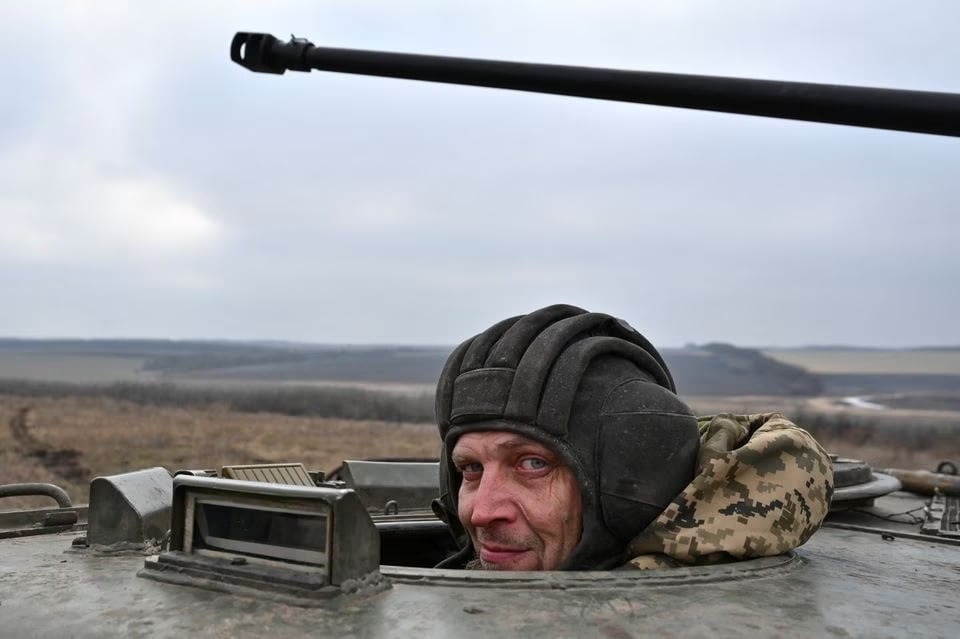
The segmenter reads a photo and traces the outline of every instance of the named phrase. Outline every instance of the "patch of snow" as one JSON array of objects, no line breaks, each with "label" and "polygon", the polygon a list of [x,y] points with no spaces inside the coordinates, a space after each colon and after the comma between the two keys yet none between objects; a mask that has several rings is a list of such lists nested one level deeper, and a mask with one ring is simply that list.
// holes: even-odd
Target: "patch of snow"
[{"label": "patch of snow", "polygon": [[883,405],[869,401],[867,398],[852,396],[843,398],[840,403],[846,405],[856,408],[861,408],[875,410],[884,410],[888,408]]}]

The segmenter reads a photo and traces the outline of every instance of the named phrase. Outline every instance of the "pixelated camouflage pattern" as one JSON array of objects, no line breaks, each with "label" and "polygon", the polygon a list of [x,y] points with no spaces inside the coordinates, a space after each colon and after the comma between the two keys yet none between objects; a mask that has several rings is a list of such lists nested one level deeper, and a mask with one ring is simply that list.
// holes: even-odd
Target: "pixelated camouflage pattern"
[{"label": "pixelated camouflage pattern", "polygon": [[687,565],[699,565],[780,554],[802,545],[820,526],[827,513],[833,491],[833,470],[828,454],[811,435],[778,413],[750,415],[718,415],[698,418],[701,441],[697,475],[654,522],[631,542],[629,548],[632,558],[623,568],[655,569]]}]

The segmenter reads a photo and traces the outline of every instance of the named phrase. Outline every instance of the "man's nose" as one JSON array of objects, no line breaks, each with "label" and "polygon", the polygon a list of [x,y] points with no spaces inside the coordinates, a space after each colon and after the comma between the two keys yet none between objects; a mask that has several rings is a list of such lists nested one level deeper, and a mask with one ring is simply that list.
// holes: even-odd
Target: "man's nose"
[{"label": "man's nose", "polygon": [[503,476],[495,470],[485,470],[481,478],[480,483],[474,496],[473,505],[470,521],[474,527],[487,527],[496,522],[509,522],[516,518],[516,503]]}]

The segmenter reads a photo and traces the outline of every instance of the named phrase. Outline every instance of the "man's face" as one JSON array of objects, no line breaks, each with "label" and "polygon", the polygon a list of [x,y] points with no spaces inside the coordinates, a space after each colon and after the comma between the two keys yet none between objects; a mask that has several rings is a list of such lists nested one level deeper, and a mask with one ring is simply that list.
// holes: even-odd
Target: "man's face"
[{"label": "man's face", "polygon": [[582,508],[580,492],[572,470],[549,448],[527,437],[504,431],[485,431],[466,434],[460,437],[452,452],[452,461],[462,476],[459,497],[458,517],[471,538],[482,568],[504,570],[555,570],[568,558],[579,541],[582,528]]}]

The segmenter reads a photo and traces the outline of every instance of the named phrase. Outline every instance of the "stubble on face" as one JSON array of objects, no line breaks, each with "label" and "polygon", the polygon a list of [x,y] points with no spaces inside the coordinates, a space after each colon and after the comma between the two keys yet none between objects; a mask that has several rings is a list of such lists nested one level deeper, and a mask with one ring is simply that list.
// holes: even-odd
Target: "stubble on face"
[{"label": "stubble on face", "polygon": [[501,431],[466,433],[454,448],[453,461],[462,475],[459,516],[473,543],[478,555],[467,564],[470,569],[510,570],[555,570],[567,559],[578,542],[582,528],[581,504],[579,487],[572,472],[554,452],[538,442],[518,434]]}]

